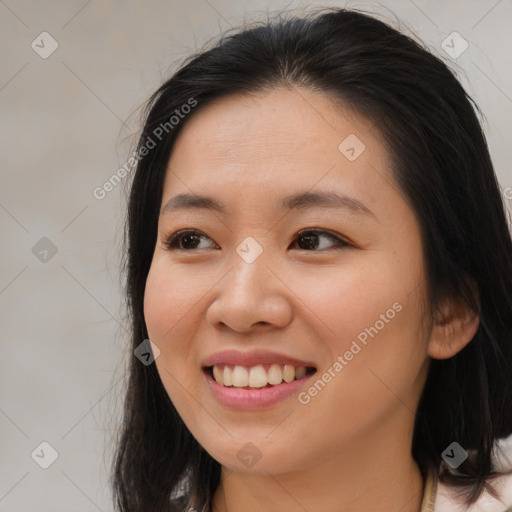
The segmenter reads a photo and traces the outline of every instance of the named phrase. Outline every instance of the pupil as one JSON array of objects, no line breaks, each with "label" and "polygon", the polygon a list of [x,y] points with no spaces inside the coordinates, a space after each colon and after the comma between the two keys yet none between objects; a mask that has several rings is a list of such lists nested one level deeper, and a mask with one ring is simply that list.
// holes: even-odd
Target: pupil
[{"label": "pupil", "polygon": [[318,246],[318,242],[317,235],[313,234],[309,234],[311,235],[305,235],[301,236],[301,240],[306,240],[305,246],[306,244],[307,248],[308,249],[316,249]]},{"label": "pupil", "polygon": [[186,248],[190,248],[190,246],[188,244],[190,241],[191,245],[194,245],[194,238],[197,238],[197,235],[193,235],[188,234],[190,235],[184,235],[182,239],[182,245],[186,247]]}]

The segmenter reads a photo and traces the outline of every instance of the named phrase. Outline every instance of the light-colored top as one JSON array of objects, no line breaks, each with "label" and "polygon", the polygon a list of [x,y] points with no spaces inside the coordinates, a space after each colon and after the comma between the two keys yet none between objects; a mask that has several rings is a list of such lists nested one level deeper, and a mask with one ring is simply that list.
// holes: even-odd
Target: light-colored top
[{"label": "light-colored top", "polygon": [[420,512],[512,512],[512,474],[498,478],[493,484],[500,496],[499,499],[494,498],[485,490],[477,501],[469,507],[460,501],[457,497],[457,489],[440,482],[437,473],[430,473],[426,479]]}]

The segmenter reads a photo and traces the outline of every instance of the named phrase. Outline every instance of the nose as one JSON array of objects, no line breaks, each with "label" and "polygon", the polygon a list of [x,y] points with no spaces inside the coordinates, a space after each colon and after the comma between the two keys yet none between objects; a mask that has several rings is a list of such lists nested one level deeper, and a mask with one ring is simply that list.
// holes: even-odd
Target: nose
[{"label": "nose", "polygon": [[252,263],[247,263],[236,255],[233,267],[221,281],[216,288],[217,292],[207,311],[206,317],[209,324],[218,328],[228,328],[240,333],[247,333],[257,329],[283,328],[291,322],[293,312],[290,297],[292,293],[286,284],[279,277],[278,273],[270,268],[262,256]]}]

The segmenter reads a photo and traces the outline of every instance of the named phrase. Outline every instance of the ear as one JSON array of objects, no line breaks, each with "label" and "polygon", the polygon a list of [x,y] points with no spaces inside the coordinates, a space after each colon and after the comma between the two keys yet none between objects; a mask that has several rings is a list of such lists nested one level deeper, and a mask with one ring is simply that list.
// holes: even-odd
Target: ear
[{"label": "ear", "polygon": [[[428,345],[428,354],[435,359],[447,359],[453,356],[459,352],[472,340],[478,329],[479,325],[479,315],[459,299],[446,299],[440,307],[438,313],[434,319],[431,334]],[[471,287],[474,291],[476,300],[479,306],[477,289],[473,282]]]}]

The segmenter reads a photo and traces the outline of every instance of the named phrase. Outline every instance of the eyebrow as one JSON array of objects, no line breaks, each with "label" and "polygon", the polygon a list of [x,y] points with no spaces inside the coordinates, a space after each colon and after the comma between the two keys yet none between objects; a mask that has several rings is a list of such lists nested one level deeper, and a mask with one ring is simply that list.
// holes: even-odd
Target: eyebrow
[{"label": "eyebrow", "polygon": [[[352,197],[334,192],[322,191],[320,192],[303,192],[282,198],[280,204],[281,209],[292,210],[306,209],[315,207],[345,209],[355,213],[376,217],[372,211],[360,201]],[[182,209],[205,209],[222,214],[226,214],[226,208],[224,204],[214,198],[202,195],[181,193],[169,199],[161,211],[161,215],[173,212]]]}]

